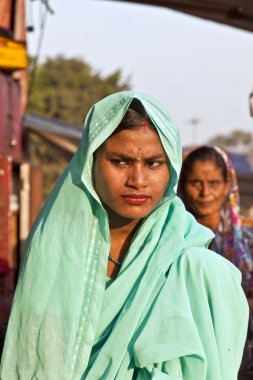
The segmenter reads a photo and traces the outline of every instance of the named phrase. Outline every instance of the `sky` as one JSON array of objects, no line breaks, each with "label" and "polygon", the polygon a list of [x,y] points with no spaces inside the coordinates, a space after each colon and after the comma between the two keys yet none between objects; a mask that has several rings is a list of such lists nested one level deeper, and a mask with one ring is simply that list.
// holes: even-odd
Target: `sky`
[{"label": "sky", "polygon": [[[123,79],[130,78],[131,89],[152,95],[164,103],[169,110],[173,120],[179,127],[183,145],[202,144],[218,134],[228,134],[237,129],[253,133],[253,120],[249,112],[249,95],[253,89],[253,33],[179,13],[162,7],[138,5],[119,1],[95,0],[49,0],[49,4],[54,11],[53,15],[47,14],[41,47],[39,51],[39,59],[41,63],[48,57],[54,57],[58,54],[83,59],[103,75],[107,75],[118,69],[122,69]],[[29,54],[34,55],[38,52],[39,40],[41,29],[42,1],[27,1],[27,24],[34,26],[34,32],[27,34],[28,48]]]}]

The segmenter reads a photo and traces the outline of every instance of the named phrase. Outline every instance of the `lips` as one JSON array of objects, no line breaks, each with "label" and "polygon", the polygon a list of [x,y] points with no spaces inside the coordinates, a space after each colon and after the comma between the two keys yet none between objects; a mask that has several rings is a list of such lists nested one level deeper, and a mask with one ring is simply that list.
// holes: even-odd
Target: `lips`
[{"label": "lips", "polygon": [[197,207],[206,208],[212,207],[214,205],[214,201],[211,201],[207,202],[196,202],[196,205]]},{"label": "lips", "polygon": [[213,203],[213,201],[209,201],[211,202],[198,202],[198,205],[201,207],[208,207],[212,205]]},{"label": "lips", "polygon": [[122,195],[122,198],[126,203],[134,205],[141,205],[147,202],[150,198],[150,196],[146,194],[126,194]]}]

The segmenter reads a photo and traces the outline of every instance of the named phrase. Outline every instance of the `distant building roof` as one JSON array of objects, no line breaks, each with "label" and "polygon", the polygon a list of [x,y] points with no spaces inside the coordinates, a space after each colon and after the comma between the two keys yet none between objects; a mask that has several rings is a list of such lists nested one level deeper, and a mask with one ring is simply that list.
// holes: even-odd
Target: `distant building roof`
[{"label": "distant building roof", "polygon": [[230,156],[234,166],[237,173],[249,174],[253,174],[253,155],[240,153],[234,153],[228,152]]},{"label": "distant building roof", "polygon": [[[231,159],[237,174],[244,174],[253,175],[253,153],[241,153],[235,152],[228,150],[225,149],[226,151],[229,155]],[[194,149],[194,147],[186,146],[188,147],[183,147],[183,152],[187,152],[189,150]]]}]

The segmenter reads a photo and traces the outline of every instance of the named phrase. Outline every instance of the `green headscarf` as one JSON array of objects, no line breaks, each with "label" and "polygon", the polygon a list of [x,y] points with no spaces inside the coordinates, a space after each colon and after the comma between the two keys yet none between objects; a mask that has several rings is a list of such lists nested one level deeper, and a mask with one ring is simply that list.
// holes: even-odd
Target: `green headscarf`
[{"label": "green headscarf", "polygon": [[[209,230],[196,223],[175,194],[174,189],[177,183],[181,166],[181,147],[178,131],[164,106],[150,96],[133,92],[121,92],[107,97],[93,106],[86,118],[82,141],[77,152],[61,177],[35,223],[28,239],[13,303],[3,355],[0,374],[2,380],[64,380],[133,379],[191,379],[233,380],[239,366],[247,327],[247,305],[240,287],[240,274],[230,263],[203,248],[208,245],[213,236]],[[93,186],[93,153],[116,129],[133,100],[141,103],[157,130],[170,163],[171,179],[162,201],[143,221],[132,242],[116,280],[105,290],[107,262],[110,245],[110,235],[107,215]]]}]

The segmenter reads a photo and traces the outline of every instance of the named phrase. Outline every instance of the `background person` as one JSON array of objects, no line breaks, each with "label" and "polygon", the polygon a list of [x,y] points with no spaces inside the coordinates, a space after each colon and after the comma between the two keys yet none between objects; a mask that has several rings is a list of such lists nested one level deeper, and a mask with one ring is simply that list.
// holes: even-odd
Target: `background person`
[{"label": "background person", "polygon": [[212,232],[197,223],[174,192],[181,166],[181,146],[177,128],[171,120],[165,107],[149,96],[133,92],[124,92],[109,96],[93,106],[86,119],[82,142],[70,164],[61,177],[33,227],[27,243],[7,332],[0,373],[1,380],[68,380],[131,379],[236,380],[248,324],[248,306],[240,284],[240,272],[228,261],[205,248],[212,238]]},{"label": "background person", "polygon": [[250,327],[242,365],[242,369],[249,369],[253,368],[253,347],[252,349],[253,315],[253,221],[250,220],[240,215],[239,196],[238,184],[236,174],[232,163],[228,155],[221,148],[214,146],[202,146],[192,150],[186,154],[183,164],[179,184],[179,194],[184,202],[188,210],[194,215],[198,222],[209,228],[215,233],[215,237],[209,247],[225,257],[238,267],[242,273],[242,284],[248,299],[251,311]]}]

